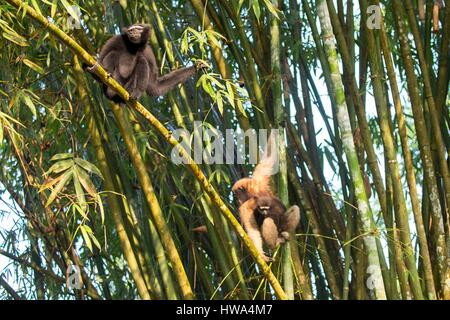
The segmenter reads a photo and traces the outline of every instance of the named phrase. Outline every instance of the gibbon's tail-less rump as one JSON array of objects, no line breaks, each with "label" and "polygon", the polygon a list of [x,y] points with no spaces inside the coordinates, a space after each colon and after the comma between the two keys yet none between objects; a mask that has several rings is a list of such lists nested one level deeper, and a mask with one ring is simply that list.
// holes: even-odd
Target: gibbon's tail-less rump
[{"label": "gibbon's tail-less rump", "polygon": [[[122,34],[114,36],[105,43],[100,52],[99,62],[111,76],[123,86],[129,93],[131,99],[139,99],[145,91],[152,96],[161,96],[173,89],[179,84],[184,82],[198,71],[207,67],[202,63],[197,63],[193,66],[176,70],[169,73],[161,77],[159,75],[159,69],[153,52],[148,43],[150,31],[150,26],[142,24],[133,24],[132,26],[122,29]],[[109,99],[119,103],[123,101],[112,88],[104,85],[104,92]],[[94,70],[95,66],[89,70]]]},{"label": "gibbon's tail-less rump", "polygon": [[294,232],[300,220],[300,212],[298,206],[293,206],[286,211],[286,207],[273,193],[270,183],[271,177],[276,171],[275,167],[278,165],[278,155],[274,135],[271,133],[269,141],[262,159],[256,167],[252,177],[240,179],[233,185],[232,190],[236,197],[239,204],[239,211],[241,222],[244,228],[264,259],[270,262],[270,258],[263,252],[263,241],[272,250],[289,239],[289,234]]}]

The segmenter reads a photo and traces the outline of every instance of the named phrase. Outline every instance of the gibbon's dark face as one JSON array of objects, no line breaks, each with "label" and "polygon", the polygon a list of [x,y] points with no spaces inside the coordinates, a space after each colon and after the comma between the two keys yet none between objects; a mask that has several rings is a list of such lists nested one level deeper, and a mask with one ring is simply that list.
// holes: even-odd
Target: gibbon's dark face
[{"label": "gibbon's dark face", "polygon": [[139,24],[135,24],[131,26],[122,30],[124,34],[126,34],[130,42],[134,43],[135,44],[146,44],[149,38],[150,25]]},{"label": "gibbon's dark face", "polygon": [[264,215],[262,216],[267,216],[270,212],[272,205],[272,199],[268,197],[259,197],[256,202],[256,208],[259,214]]},{"label": "gibbon's dark face", "polygon": [[270,210],[270,206],[258,206],[257,209],[259,213],[260,214],[264,216],[267,216],[269,214]]},{"label": "gibbon's dark face", "polygon": [[285,206],[275,197],[263,196],[259,196],[261,197],[257,197],[255,205],[257,210],[261,215],[266,216],[283,215],[286,210]]}]

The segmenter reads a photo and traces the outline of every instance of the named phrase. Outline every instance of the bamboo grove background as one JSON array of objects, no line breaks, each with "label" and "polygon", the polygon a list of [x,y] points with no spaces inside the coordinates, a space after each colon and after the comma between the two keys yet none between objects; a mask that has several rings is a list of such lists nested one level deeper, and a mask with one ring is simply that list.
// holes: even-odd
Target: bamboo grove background
[{"label": "bamboo grove background", "polygon": [[[0,271],[0,297],[4,299],[450,299],[450,270],[449,77],[450,11],[441,1],[423,0],[347,0],[242,0],[136,1],[0,0],[0,172],[2,208],[0,234],[0,256],[5,268]],[[279,147],[281,157],[280,172],[274,179],[278,196],[286,203],[301,206],[301,220],[295,238],[275,252],[275,261],[266,266],[236,220],[237,210],[230,191],[233,182],[252,172],[252,165],[175,165],[169,158],[176,142],[169,133],[179,127],[194,132],[195,121],[209,130],[282,128],[286,144]],[[153,26],[150,43],[164,72],[187,64],[194,58],[211,62],[211,69],[162,98],[141,98],[142,103],[128,102],[128,107],[111,104],[103,96],[100,83],[81,68],[82,63],[95,64],[95,54],[108,37],[138,21]],[[83,286],[73,291],[66,284],[66,272],[71,264],[80,267]],[[126,101],[128,94],[99,67],[98,78],[114,87]],[[381,6],[382,19],[376,29],[365,27],[376,11],[372,5]],[[76,16],[81,16],[80,28],[72,28]]]}]

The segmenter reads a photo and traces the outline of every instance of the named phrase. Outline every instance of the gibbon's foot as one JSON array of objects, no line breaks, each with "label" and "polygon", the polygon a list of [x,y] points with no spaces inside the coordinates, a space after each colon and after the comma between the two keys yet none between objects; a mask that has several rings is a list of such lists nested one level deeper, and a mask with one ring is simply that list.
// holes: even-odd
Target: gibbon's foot
[{"label": "gibbon's foot", "polygon": [[97,71],[99,64],[97,60],[96,62],[92,67],[88,67],[86,68],[89,72],[94,73]]},{"label": "gibbon's foot", "polygon": [[267,263],[268,262],[272,262],[273,260],[273,258],[269,256],[266,255],[265,252],[261,251],[263,252],[260,252],[260,254],[265,262]]},{"label": "gibbon's foot", "polygon": [[282,234],[281,235],[284,240],[288,241],[290,240],[290,236],[289,232],[285,231],[284,231],[280,233]]},{"label": "gibbon's foot", "polygon": [[134,91],[136,92],[133,92],[129,94],[129,98],[132,100],[137,100],[141,97],[142,93],[138,92]]},{"label": "gibbon's foot", "polygon": [[278,238],[277,239],[276,244],[277,246],[285,243],[286,239],[284,237],[280,237]]},{"label": "gibbon's foot", "polygon": [[198,72],[198,70],[209,69],[209,66],[205,63],[203,61],[197,60],[195,63],[195,68]]}]

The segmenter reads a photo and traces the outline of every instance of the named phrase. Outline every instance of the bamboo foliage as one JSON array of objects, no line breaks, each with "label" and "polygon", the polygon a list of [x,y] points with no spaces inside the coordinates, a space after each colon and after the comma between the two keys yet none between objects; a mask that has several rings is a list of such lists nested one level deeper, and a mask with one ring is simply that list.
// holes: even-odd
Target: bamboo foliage
[{"label": "bamboo foliage", "polygon": [[[100,2],[95,0],[69,1],[42,1],[0,0],[0,98],[1,198],[8,208],[1,212],[0,265],[11,261],[0,274],[0,297],[10,299],[450,299],[450,216],[449,212],[450,192],[449,156],[450,134],[448,49],[450,38],[450,8],[423,1],[262,0],[246,1],[205,0]],[[272,180],[276,194],[286,206],[299,205],[301,212],[300,224],[291,240],[271,253],[274,261],[266,264],[238,221],[238,211],[230,190],[235,180],[252,173],[252,164],[222,164],[206,162],[205,155],[190,154],[175,134],[180,127],[189,133],[188,142],[199,138],[205,150],[216,150],[216,144],[205,137],[228,130],[279,129],[279,171]],[[100,66],[96,71],[97,81],[82,69],[95,64],[95,54],[108,37],[136,21],[151,24],[150,42],[163,74],[197,59],[210,62],[211,68],[160,98],[145,97],[133,102],[126,91]],[[118,105],[107,101],[102,92],[102,83],[112,87],[127,103]],[[173,154],[181,156],[186,166],[171,161]],[[231,149],[243,152],[234,141]],[[224,146],[224,159],[231,148]]]}]

